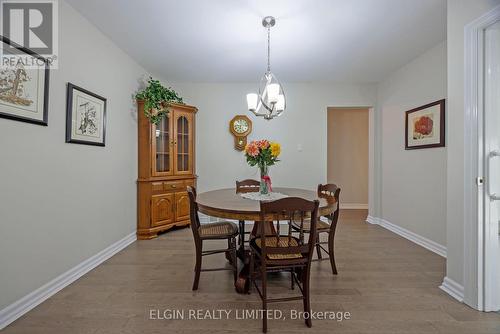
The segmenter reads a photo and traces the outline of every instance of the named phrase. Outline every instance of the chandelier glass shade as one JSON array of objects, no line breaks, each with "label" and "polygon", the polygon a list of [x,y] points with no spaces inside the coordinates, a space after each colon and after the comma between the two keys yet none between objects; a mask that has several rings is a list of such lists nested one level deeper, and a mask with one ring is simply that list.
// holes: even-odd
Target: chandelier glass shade
[{"label": "chandelier glass shade", "polygon": [[267,62],[267,70],[261,79],[258,93],[251,93],[247,94],[247,102],[248,110],[255,114],[257,116],[263,117],[268,120],[270,120],[281,115],[286,108],[286,103],[285,94],[282,85],[276,77],[271,71],[270,66],[270,28],[275,25],[275,21],[274,17],[268,16],[263,19],[262,23],[265,28],[267,28],[268,39]]}]

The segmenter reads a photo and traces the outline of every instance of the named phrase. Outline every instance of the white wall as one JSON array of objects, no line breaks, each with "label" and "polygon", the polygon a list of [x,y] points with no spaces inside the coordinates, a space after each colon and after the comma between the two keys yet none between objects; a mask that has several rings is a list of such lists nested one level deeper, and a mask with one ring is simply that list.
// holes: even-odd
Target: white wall
[{"label": "white wall", "polygon": [[[133,112],[135,108],[131,96],[138,87],[138,79],[145,71],[67,4],[60,0],[59,44],[60,50],[60,68],[50,72],[49,127],[44,127],[0,118],[0,310],[15,301],[132,232],[136,229],[137,127]],[[68,81],[108,98],[106,148],[65,143],[66,85]]]},{"label": "white wall", "polygon": [[446,242],[446,148],[435,148],[415,150],[405,150],[404,144],[405,134],[405,111],[446,97],[447,93],[446,74],[446,43],[442,43],[424,53],[380,83],[378,87],[378,106],[381,128],[380,134],[381,150],[381,213],[381,218],[445,246]]},{"label": "white wall", "polygon": [[500,4],[500,0],[449,0],[447,4],[447,25],[448,51],[447,55],[448,75],[448,119],[447,124],[448,128],[447,185],[447,277],[460,285],[463,285],[464,237],[464,217],[463,212],[464,194],[464,26],[496,6]]},{"label": "white wall", "polygon": [[335,85],[304,83],[283,83],[287,97],[287,111],[277,119],[269,121],[251,115],[246,109],[246,93],[256,91],[257,81],[253,83],[197,84],[176,83],[171,85],[184,97],[185,101],[198,107],[197,119],[196,158],[199,191],[203,191],[225,187],[234,187],[235,180],[249,178],[258,178],[257,169],[248,166],[242,152],[234,150],[233,138],[229,131],[229,121],[237,114],[244,114],[250,117],[253,123],[253,131],[248,140],[266,138],[280,142],[282,146],[281,162],[269,169],[274,186],[291,186],[315,189],[318,183],[325,183],[327,175],[327,106],[373,106],[376,98],[375,85]]}]

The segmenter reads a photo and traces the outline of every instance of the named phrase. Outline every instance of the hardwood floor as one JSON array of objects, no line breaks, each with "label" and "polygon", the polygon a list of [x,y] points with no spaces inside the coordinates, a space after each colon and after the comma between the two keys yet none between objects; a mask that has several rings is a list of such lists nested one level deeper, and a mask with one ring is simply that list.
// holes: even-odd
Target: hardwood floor
[{"label": "hardwood floor", "polygon": [[[104,334],[115,333],[261,333],[261,319],[235,320],[235,311],[259,309],[261,304],[254,290],[251,295],[239,295],[234,292],[231,272],[202,272],[198,292],[191,292],[194,263],[194,246],[190,229],[173,230],[154,240],[136,242],[39,306],[6,328],[1,334],[27,333],[31,334],[86,333]],[[311,297],[313,311],[350,312],[350,320],[313,320],[313,327],[309,330],[302,320],[269,320],[269,332],[280,333],[437,333],[462,334],[500,333],[500,315],[477,312],[451,298],[439,289],[445,270],[445,259],[380,227],[364,223],[366,210],[346,210],[341,213],[336,238],[338,276],[332,276],[328,261],[313,263],[311,273]],[[215,310],[222,309],[233,310],[228,320],[150,320],[150,310],[162,312],[169,309],[185,310],[185,318],[189,309]],[[271,275],[269,287],[271,296],[295,293],[289,289],[289,276],[282,274]],[[271,305],[289,319],[291,309],[302,310],[302,302],[289,302]],[[218,266],[225,261],[222,254],[204,258],[204,266]]]}]

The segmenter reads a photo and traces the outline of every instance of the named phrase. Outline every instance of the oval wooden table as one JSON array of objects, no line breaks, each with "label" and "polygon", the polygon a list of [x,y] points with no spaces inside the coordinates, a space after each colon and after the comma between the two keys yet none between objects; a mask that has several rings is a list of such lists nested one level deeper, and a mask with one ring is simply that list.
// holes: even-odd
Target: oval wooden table
[{"label": "oval wooden table", "polygon": [[[260,211],[260,202],[244,198],[236,192],[236,188],[230,188],[205,192],[197,195],[197,200],[199,211],[204,214],[218,218],[239,220],[240,240],[244,240],[245,228],[245,221],[252,221],[257,222],[261,220]],[[337,204],[334,202],[328,202],[325,198],[319,197],[316,191],[294,188],[281,188],[275,187],[272,191],[281,193],[291,197],[299,197],[308,200],[319,200],[319,215],[324,216],[329,215],[337,209]],[[247,293],[249,288],[249,282],[248,278],[249,272],[249,249],[244,247],[244,242],[241,242],[238,251],[238,256],[242,261],[244,265],[238,276],[235,286],[238,293]],[[256,228],[254,224],[254,230],[251,234],[255,235]],[[268,219],[272,222],[272,216]]]}]

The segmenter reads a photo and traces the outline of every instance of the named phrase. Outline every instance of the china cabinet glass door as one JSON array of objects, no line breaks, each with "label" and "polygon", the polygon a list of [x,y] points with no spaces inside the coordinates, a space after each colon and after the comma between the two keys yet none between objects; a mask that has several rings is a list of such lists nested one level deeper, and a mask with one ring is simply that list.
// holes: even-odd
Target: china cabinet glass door
[{"label": "china cabinet glass door", "polygon": [[170,119],[170,115],[162,119],[156,126],[152,126],[153,134],[153,143],[152,147],[153,151],[153,175],[171,175],[173,171],[172,165],[173,167],[172,147],[173,143],[172,136],[172,128]]},{"label": "china cabinet glass door", "polygon": [[175,174],[192,174],[193,144],[193,140],[192,136],[193,132],[192,125],[192,114],[183,112],[177,112],[174,125],[174,142],[176,159],[175,164]]}]

